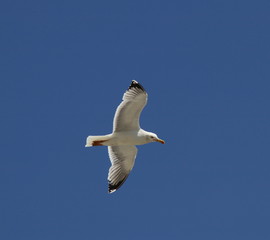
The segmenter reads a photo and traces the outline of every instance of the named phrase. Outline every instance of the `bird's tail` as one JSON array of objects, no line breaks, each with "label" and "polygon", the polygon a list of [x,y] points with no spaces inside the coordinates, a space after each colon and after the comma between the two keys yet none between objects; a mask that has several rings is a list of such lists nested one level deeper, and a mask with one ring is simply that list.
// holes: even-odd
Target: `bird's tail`
[{"label": "bird's tail", "polygon": [[102,136],[88,136],[86,140],[86,143],[85,147],[97,146],[101,146],[108,145],[104,143],[110,139],[110,135],[104,135]]}]

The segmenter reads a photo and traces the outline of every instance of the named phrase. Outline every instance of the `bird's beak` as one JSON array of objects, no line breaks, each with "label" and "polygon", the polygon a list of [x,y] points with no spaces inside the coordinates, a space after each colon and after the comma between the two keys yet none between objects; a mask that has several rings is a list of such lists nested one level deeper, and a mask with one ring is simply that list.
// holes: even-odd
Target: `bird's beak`
[{"label": "bird's beak", "polygon": [[165,144],[165,141],[161,139],[157,138],[156,137],[155,141],[160,143]]}]

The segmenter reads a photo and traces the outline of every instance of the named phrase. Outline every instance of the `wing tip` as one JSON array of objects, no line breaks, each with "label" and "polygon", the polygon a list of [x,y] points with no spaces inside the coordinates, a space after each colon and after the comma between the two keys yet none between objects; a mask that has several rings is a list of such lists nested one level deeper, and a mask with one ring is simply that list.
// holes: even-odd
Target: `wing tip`
[{"label": "wing tip", "polygon": [[132,80],[130,87],[129,85],[129,90],[133,88],[137,88],[145,92],[145,90],[142,85],[135,80]]},{"label": "wing tip", "polygon": [[118,189],[109,189],[108,192],[110,194],[116,191]]},{"label": "wing tip", "polygon": [[109,181],[108,189],[108,193],[112,193],[119,189],[123,184],[127,178],[128,176],[125,177],[125,178],[120,181],[116,184],[111,184],[111,181]]}]

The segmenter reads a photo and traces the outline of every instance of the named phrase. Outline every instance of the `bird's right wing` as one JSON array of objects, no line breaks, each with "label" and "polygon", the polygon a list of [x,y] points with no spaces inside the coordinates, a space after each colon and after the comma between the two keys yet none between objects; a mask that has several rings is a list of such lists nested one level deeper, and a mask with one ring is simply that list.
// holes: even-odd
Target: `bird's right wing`
[{"label": "bird's right wing", "polygon": [[139,130],[140,127],[139,122],[140,115],[143,109],[147,102],[147,94],[144,89],[139,83],[134,80],[133,80],[129,88],[125,93],[123,96],[123,100],[116,110],[114,118],[113,129],[114,132],[121,131],[130,131]]},{"label": "bird's right wing", "polygon": [[112,165],[109,170],[108,179],[109,185],[108,189],[109,193],[111,193],[115,191],[124,183],[128,176],[134,165],[137,152],[137,148],[135,146],[131,146],[127,145],[129,146],[110,146],[108,147],[108,151],[110,159]]}]

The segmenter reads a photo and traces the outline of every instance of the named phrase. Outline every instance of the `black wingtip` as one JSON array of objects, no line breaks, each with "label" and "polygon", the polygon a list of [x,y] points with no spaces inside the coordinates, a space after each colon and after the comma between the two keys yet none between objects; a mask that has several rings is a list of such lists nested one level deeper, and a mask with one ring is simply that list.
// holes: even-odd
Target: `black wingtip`
[{"label": "black wingtip", "polygon": [[146,91],[145,90],[142,85],[137,82],[138,81],[132,80],[131,85],[130,84],[129,89],[136,88],[141,89],[142,91]]},{"label": "black wingtip", "polygon": [[111,184],[110,180],[109,182],[108,189],[108,193],[112,193],[119,189],[123,184],[127,178],[127,175],[125,178],[116,184]]}]

